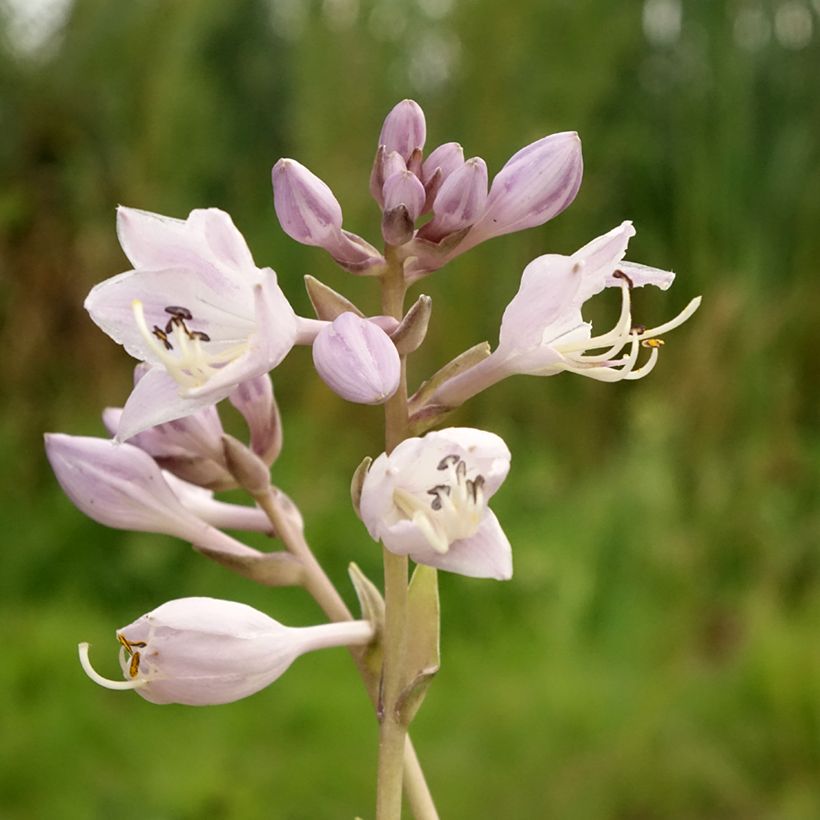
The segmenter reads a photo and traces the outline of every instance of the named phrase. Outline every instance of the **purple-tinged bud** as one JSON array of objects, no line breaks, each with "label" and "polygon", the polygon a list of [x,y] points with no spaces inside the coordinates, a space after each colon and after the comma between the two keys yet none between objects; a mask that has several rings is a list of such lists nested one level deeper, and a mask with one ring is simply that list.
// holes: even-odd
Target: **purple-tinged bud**
[{"label": "purple-tinged bud", "polygon": [[473,224],[483,212],[487,199],[488,174],[485,162],[480,158],[472,158],[450,174],[440,188],[433,205],[434,218],[421,229],[418,235],[435,243],[446,236]]},{"label": "purple-tinged bud", "polygon": [[294,159],[280,159],[273,168],[272,174],[275,210],[282,228],[290,237],[303,244],[321,247],[329,253],[338,264],[350,272],[359,273],[372,273],[374,269],[384,262],[383,258],[375,248],[360,237],[342,229],[342,209],[328,185]]},{"label": "purple-tinged bud", "polygon": [[116,632],[120,647],[120,663],[125,680],[115,681],[103,678],[91,667],[88,643],[79,644],[80,663],[89,677],[102,686],[112,689],[133,689],[145,699],[158,704],[213,705],[232,702],[260,691],[281,676],[298,656],[312,650],[338,646],[365,645],[373,640],[375,630],[368,621],[353,621],[298,628],[286,627],[258,610],[241,603],[202,597],[193,597],[169,601]]},{"label": "purple-tinged bud", "polygon": [[395,151],[389,151],[382,145],[378,148],[371,172],[370,183],[370,193],[381,208],[384,203],[383,189],[386,179],[400,172],[407,170],[407,162]]},{"label": "purple-tinged bud", "polygon": [[488,238],[540,225],[562,212],[574,199],[580,186],[583,168],[580,140],[575,132],[562,132],[545,137],[518,151],[505,165],[493,180],[484,212],[459,250],[461,252]]},{"label": "purple-tinged bud", "polygon": [[273,168],[272,175],[275,210],[283,230],[293,239],[303,244],[325,247],[336,242],[343,220],[341,207],[327,184],[294,159],[280,159]]},{"label": "purple-tinged bud", "polygon": [[381,404],[394,394],[400,382],[401,367],[399,355],[393,343],[384,331],[374,323],[350,313],[343,313],[317,335],[313,348],[314,364],[320,376],[333,391],[348,401],[364,404]]},{"label": "purple-tinged bud", "polygon": [[411,219],[415,221],[420,214],[423,207],[426,194],[423,186],[417,177],[409,171],[405,170],[388,177],[383,187],[384,201],[384,211],[387,212],[400,205],[405,206]]},{"label": "purple-tinged bud", "polygon": [[[128,443],[137,447],[149,454],[161,468],[187,482],[213,490],[224,490],[236,488],[236,482],[227,470],[222,451],[222,426],[215,406],[209,406],[189,416],[151,427],[131,437]],[[117,434],[123,412],[120,407],[104,408],[102,419],[104,426],[113,437]]]},{"label": "purple-tinged bud", "polygon": [[230,402],[243,416],[249,428],[251,449],[270,467],[281,452],[283,437],[281,419],[273,391],[271,380],[267,373],[239,384],[229,397]]},{"label": "purple-tinged bud", "polygon": [[79,509],[94,520],[112,528],[169,534],[215,551],[243,555],[254,555],[258,553],[208,525],[183,506],[165,480],[155,461],[144,451],[130,444],[118,443],[105,439],[46,433],[45,442],[47,457],[64,492]]},{"label": "purple-tinged bud", "polygon": [[426,126],[424,114],[420,106],[413,100],[405,99],[394,107],[387,116],[383,124],[379,138],[379,145],[384,145],[388,152],[395,151],[399,153],[406,162],[416,149],[423,149],[426,137]]},{"label": "purple-tinged bud", "polygon": [[459,143],[452,142],[441,145],[434,149],[424,161],[422,168],[422,182],[427,185],[437,170],[440,169],[442,181],[464,164],[463,148]]},{"label": "purple-tinged bud", "polygon": [[406,169],[393,175],[386,180],[383,189],[384,204],[383,205],[382,234],[386,243],[397,246],[409,241],[412,237],[416,220],[422,212],[426,198],[425,189],[416,175]]}]

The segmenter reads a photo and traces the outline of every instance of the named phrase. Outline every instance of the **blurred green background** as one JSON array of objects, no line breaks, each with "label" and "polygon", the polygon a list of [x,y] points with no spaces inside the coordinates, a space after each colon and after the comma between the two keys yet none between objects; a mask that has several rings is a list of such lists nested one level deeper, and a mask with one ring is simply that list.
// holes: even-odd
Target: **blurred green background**
[{"label": "blurred green background", "polygon": [[[76,642],[91,640],[99,668],[115,676],[113,630],[167,599],[191,594],[236,598],[294,624],[317,622],[317,609],[297,591],[267,592],[219,570],[171,539],[108,530],[87,520],[63,497],[42,455],[42,430],[102,435],[97,412],[127,396],[132,362],[85,317],[81,302],[93,283],[127,268],[113,230],[117,202],[177,216],[209,204],[231,211],[260,264],[274,265],[297,311],[308,312],[300,278],[310,272],[374,310],[371,284],[337,271],[322,252],[290,243],[274,220],[268,171],[279,156],[297,157],[330,184],[345,208],[346,227],[377,241],[379,219],[366,185],[382,117],[397,100],[412,95],[428,113],[428,146],[456,139],[496,171],[518,147],[551,131],[578,129],[585,148],[586,178],[574,206],[547,226],[482,245],[421,285],[434,299],[434,327],[411,368],[416,381],[469,345],[496,337],[500,315],[529,259],[547,251],[567,253],[628,217],[638,226],[629,257],[679,272],[668,294],[636,292],[638,321],[663,321],[701,292],[703,309],[668,339],[657,370],[645,381],[608,386],[574,377],[511,380],[468,404],[453,421],[498,431],[514,451],[513,471],[493,504],[515,547],[516,575],[508,584],[442,577],[444,666],[413,728],[443,818],[770,818],[800,820],[820,817],[820,434],[818,427],[820,200],[820,3],[806,0],[632,0],[357,0],[0,0],[0,309],[3,350],[0,595],[0,818],[294,819],[372,817],[376,727],[351,665],[341,650],[306,657],[270,689],[245,701],[209,710],[151,705],[132,695],[97,689],[76,662]],[[348,477],[363,455],[380,452],[380,411],[337,401],[311,371],[309,351],[301,348],[275,372],[287,443],[273,476],[302,506],[313,546],[350,601],[345,566],[351,558],[378,579],[379,553],[349,509]],[[601,296],[591,314],[600,328],[613,321],[618,299]]]}]

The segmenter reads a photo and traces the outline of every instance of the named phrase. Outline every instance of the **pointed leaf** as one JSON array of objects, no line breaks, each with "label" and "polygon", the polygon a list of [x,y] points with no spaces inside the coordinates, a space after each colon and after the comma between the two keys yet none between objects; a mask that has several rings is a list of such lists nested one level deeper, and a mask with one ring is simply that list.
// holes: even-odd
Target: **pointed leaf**
[{"label": "pointed leaf", "polygon": [[364,314],[351,302],[345,297],[311,275],[306,275],[304,279],[307,292],[310,300],[318,319],[325,321],[332,321],[344,312],[352,312],[363,318]]}]

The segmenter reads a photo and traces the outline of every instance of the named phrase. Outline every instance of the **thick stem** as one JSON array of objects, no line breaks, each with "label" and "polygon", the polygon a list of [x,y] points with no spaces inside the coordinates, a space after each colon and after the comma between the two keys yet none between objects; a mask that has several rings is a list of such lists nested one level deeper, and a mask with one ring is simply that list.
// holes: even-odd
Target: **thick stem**
[{"label": "thick stem", "polygon": [[[287,515],[287,506],[283,504],[284,498],[275,488],[270,488],[264,493],[254,498],[265,512],[286,549],[301,562],[305,572],[305,586],[327,616],[333,621],[345,621],[354,620],[352,614],[316,559],[299,526]],[[426,781],[410,738],[407,736],[404,754],[404,789],[416,820],[438,820],[438,816]],[[375,708],[379,706],[379,682],[364,663],[361,647],[349,646],[349,651],[363,680],[368,695]]]}]

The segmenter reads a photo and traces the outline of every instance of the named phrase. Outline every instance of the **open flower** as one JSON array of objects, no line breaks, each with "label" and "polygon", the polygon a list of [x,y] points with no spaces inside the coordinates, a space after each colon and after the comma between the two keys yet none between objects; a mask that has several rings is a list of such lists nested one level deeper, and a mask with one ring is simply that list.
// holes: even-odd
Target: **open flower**
[{"label": "open flower", "polygon": [[[671,272],[623,261],[629,239],[636,231],[628,221],[586,245],[571,256],[547,255],[535,259],[524,270],[519,290],[503,314],[498,347],[489,357],[446,382],[436,390],[432,402],[449,407],[454,407],[489,386],[512,374],[551,375],[567,371],[602,381],[634,380],[646,376],[655,366],[663,340],[659,337],[684,323],[697,309],[702,299],[696,297],[673,319],[651,328],[633,325],[631,306],[631,288],[652,284],[666,291],[675,277]],[[622,306],[619,318],[612,329],[603,334],[593,335],[591,324],[582,318],[582,304],[606,287],[620,287],[622,295]],[[643,364],[638,363],[640,351],[649,348],[649,356]]]},{"label": "open flower", "polygon": [[359,508],[362,519],[371,536],[393,553],[409,555],[416,562],[465,575],[506,580],[512,576],[511,547],[495,515],[488,509],[487,504],[505,478],[509,469],[510,453],[502,439],[495,434],[471,428],[450,428],[401,442],[389,455],[383,453],[373,463],[363,482]]},{"label": "open flower", "polygon": [[138,381],[124,408],[117,437],[122,441],[152,426],[188,415],[229,395],[237,384],[263,374],[279,364],[303,332],[312,339],[309,322],[298,319],[278,285],[274,270],[256,267],[246,243],[227,213],[217,209],[194,210],[185,221],[122,207],[118,211],[117,224],[120,243],[135,268],[96,285],[84,303],[93,320],[134,357],[151,365],[151,369]]},{"label": "open flower", "polygon": [[81,665],[92,680],[110,689],[133,689],[148,701],[159,704],[214,705],[235,701],[259,691],[281,676],[298,656],[312,650],[329,647],[368,644],[374,637],[373,627],[368,621],[351,621],[299,628],[286,627],[256,609],[237,602],[201,597],[193,597],[169,601],[116,632],[120,647],[120,664],[126,680],[114,681],[100,676],[90,664],[88,643],[78,645]]}]

